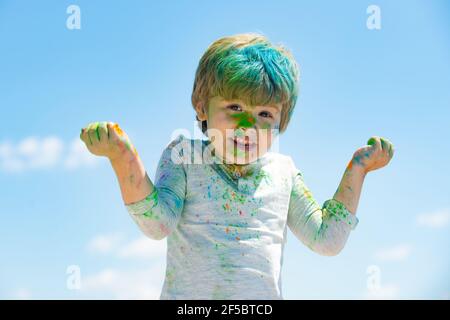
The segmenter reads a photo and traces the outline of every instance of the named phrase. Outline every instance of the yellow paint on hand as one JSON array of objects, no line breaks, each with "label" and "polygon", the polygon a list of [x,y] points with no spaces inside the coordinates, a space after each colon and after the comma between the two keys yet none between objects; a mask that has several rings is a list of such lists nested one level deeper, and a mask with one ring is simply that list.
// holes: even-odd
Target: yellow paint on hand
[{"label": "yellow paint on hand", "polygon": [[124,134],[123,130],[120,128],[118,124],[114,124],[113,128],[116,133],[120,136],[123,136]]}]

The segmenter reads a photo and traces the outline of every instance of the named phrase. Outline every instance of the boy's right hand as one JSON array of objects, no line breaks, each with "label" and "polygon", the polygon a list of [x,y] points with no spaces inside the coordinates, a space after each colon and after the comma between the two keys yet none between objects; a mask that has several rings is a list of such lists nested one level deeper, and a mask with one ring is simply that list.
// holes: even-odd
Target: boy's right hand
[{"label": "boy's right hand", "polygon": [[94,122],[81,129],[80,139],[85,143],[89,151],[94,155],[107,157],[111,160],[115,160],[121,157],[138,156],[135,148],[132,144],[127,134],[121,129],[117,123],[109,122]]}]

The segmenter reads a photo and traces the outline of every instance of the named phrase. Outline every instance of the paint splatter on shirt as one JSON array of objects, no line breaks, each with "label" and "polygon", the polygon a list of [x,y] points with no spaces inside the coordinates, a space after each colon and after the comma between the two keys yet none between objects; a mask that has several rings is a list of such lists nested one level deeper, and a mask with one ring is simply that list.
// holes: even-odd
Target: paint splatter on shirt
[{"label": "paint splatter on shirt", "polygon": [[299,240],[312,250],[323,255],[335,255],[344,247],[350,232],[358,224],[358,219],[346,209],[343,204],[332,199],[325,201],[321,208],[303,180],[302,173],[295,166],[291,157],[270,151],[247,166],[249,174],[243,177],[235,176],[210,152],[208,141],[189,139],[180,134],[164,150],[157,167],[153,192],[142,200],[125,206],[132,217],[144,234],[153,239],[167,238],[167,262],[165,279],[160,299],[282,299],[281,268],[288,227]]}]

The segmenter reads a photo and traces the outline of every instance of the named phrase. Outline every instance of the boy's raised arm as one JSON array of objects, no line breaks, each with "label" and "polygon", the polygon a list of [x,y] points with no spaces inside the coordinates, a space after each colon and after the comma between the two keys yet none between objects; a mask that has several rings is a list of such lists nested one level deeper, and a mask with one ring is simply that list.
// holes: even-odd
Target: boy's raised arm
[{"label": "boy's raised arm", "polygon": [[333,198],[334,199],[342,203],[351,214],[356,214],[357,209],[362,187],[366,174],[370,171],[375,170],[384,166],[389,162],[392,157],[394,152],[393,145],[386,139],[375,136],[369,139],[367,145],[358,149],[354,154],[345,171],[342,179]]},{"label": "boy's raised arm", "polygon": [[80,136],[81,140],[84,141],[89,151],[95,155],[104,156],[108,158],[116,174],[124,203],[129,204],[143,199],[152,192],[154,187],[146,172],[143,164],[128,136],[117,124],[110,122],[94,122],[82,129]]},{"label": "boy's raised arm", "polygon": [[319,254],[332,256],[338,254],[344,246],[351,230],[356,227],[358,220],[355,216],[364,178],[367,172],[383,167],[389,162],[393,155],[393,146],[388,140],[373,136],[368,142],[368,146],[364,146],[356,151],[346,170],[339,186],[333,198],[326,201],[320,206],[304,182],[302,174],[298,170],[294,178],[288,215],[288,225],[295,236],[311,249]]},{"label": "boy's raised arm", "polygon": [[143,233],[153,239],[159,240],[170,234],[177,225],[184,205],[186,181],[185,171],[183,165],[173,161],[172,154],[176,154],[173,150],[175,143],[181,141],[181,137],[166,148],[161,157],[157,167],[155,185],[151,182],[145,170],[142,162],[130,140],[117,124],[106,122],[97,122],[83,128],[80,137],[86,144],[90,152],[96,155],[108,157],[116,174],[126,208]]}]

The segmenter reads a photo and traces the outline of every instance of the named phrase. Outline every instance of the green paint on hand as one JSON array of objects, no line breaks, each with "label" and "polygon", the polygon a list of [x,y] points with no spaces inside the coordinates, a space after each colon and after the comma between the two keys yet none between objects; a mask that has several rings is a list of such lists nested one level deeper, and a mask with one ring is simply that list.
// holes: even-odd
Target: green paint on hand
[{"label": "green paint on hand", "polygon": [[99,122],[96,122],[96,133],[98,141],[100,141],[100,134],[99,130],[100,124]]},{"label": "green paint on hand", "polygon": [[369,145],[375,145],[376,143],[376,139],[372,137],[372,138],[369,139],[367,143]]}]

